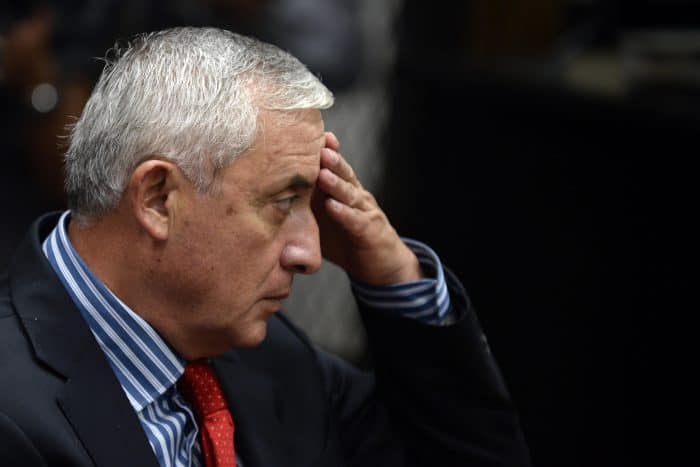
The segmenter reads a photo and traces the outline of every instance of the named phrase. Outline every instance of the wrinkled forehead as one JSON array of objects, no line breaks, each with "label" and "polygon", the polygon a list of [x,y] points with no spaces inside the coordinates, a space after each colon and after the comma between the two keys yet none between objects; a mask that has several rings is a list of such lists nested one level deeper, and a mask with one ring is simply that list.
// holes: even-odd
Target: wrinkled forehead
[{"label": "wrinkled forehead", "polygon": [[322,116],[321,111],[313,109],[278,110],[272,109],[260,109],[258,116],[258,123],[259,131],[266,129],[285,129],[296,128],[300,129],[305,128],[315,128],[320,125],[321,132],[323,131],[324,123]]},{"label": "wrinkled forehead", "polygon": [[293,154],[301,154],[307,152],[320,151],[325,142],[324,123],[320,110],[311,109],[302,110],[262,110],[258,117],[256,137],[250,150],[263,150],[268,153],[277,154],[283,152]]}]

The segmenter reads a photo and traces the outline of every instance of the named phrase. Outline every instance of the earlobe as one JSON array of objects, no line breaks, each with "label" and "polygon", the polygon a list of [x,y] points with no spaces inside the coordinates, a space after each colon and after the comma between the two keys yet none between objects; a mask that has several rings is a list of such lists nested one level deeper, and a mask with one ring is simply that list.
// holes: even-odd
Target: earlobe
[{"label": "earlobe", "polygon": [[173,198],[177,189],[177,167],[170,162],[159,160],[148,160],[138,165],[132,174],[128,189],[131,210],[136,220],[145,231],[149,235],[155,240],[164,241],[168,239],[173,215],[172,209],[174,208]]}]

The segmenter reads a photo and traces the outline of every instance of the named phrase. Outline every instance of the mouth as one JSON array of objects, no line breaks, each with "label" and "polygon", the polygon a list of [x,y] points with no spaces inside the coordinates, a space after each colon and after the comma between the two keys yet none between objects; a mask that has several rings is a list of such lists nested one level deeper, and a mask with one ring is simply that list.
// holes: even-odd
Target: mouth
[{"label": "mouth", "polygon": [[263,305],[264,309],[266,309],[268,313],[276,313],[280,311],[283,307],[282,296],[274,296],[265,297],[261,302]]},{"label": "mouth", "polygon": [[289,292],[288,290],[281,293],[265,297],[265,298],[270,300],[281,301],[289,297],[290,291]]},{"label": "mouth", "polygon": [[289,297],[291,290],[291,282],[286,284],[284,283],[280,284],[279,287],[271,290],[269,290],[268,294],[264,296],[265,299],[281,301]]}]

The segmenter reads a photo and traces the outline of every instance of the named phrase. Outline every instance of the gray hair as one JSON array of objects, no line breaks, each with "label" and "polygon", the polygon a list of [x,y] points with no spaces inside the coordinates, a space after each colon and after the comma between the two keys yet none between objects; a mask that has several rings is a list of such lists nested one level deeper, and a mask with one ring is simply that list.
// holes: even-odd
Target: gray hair
[{"label": "gray hair", "polygon": [[65,156],[66,188],[69,206],[79,222],[98,217],[117,207],[134,169],[143,161],[152,158],[162,158],[176,163],[200,193],[208,190],[218,170],[225,167],[254,143],[259,109],[274,110],[324,109],[333,105],[333,95],[305,66],[292,56],[276,47],[253,38],[218,29],[185,27],[139,35],[123,47],[116,45],[108,55],[104,69],[79,119],[71,128],[68,149]]}]

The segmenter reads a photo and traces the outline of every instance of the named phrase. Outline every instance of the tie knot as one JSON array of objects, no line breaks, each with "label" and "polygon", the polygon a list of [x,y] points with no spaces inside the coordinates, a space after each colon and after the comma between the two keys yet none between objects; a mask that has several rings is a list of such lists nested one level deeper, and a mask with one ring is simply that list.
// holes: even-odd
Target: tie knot
[{"label": "tie knot", "polygon": [[183,395],[192,406],[199,418],[203,419],[209,415],[223,409],[227,408],[222,389],[214,372],[208,363],[204,360],[197,360],[187,364],[178,385]]}]

